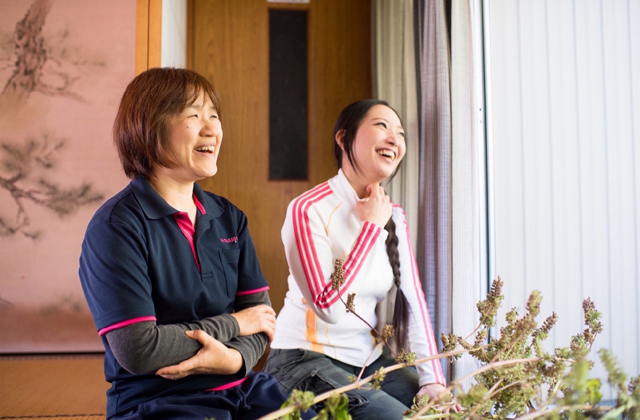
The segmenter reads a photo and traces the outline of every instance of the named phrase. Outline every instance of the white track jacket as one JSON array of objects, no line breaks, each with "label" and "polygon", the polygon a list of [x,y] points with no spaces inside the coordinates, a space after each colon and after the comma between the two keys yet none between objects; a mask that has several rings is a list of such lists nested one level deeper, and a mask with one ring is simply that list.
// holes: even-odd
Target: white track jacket
[{"label": "white track jacket", "polygon": [[[289,204],[282,232],[282,238],[290,271],[284,306],[277,318],[276,336],[270,348],[292,349],[299,348],[319,352],[350,365],[359,366],[375,361],[381,354],[380,348],[368,359],[376,344],[369,327],[353,314],[347,312],[345,306],[332,286],[330,278],[336,258],[344,261],[345,281],[339,290],[345,302],[348,294],[355,293],[355,311],[371,325],[377,326],[376,305],[381,302],[393,286],[393,276],[385,245],[387,231],[373,224],[361,221],[354,210],[359,198],[340,169],[338,175],[299,196]],[[409,350],[416,353],[418,359],[433,355],[438,352],[408,232],[406,220],[402,208],[394,204],[393,213],[399,244],[401,287],[409,303]],[[446,385],[438,359],[417,366],[421,386],[436,382]]]}]

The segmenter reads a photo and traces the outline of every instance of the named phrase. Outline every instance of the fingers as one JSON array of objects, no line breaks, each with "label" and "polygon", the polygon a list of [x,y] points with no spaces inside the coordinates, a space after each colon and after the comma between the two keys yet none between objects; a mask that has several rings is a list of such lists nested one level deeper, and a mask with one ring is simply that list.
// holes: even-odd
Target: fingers
[{"label": "fingers", "polygon": [[205,369],[210,368],[214,359],[214,355],[219,355],[227,348],[221,343],[212,337],[203,330],[185,331],[185,333],[188,337],[197,341],[202,345],[201,349],[192,357],[178,364],[162,368],[156,371],[156,375],[161,376],[166,379],[175,380],[194,374],[201,372]]},{"label": "fingers", "polygon": [[185,333],[188,337],[197,341],[204,346],[209,343],[210,343],[211,340],[215,340],[211,336],[204,331],[200,330],[195,330],[193,331],[186,331]]},{"label": "fingers", "polygon": [[269,306],[264,304],[260,304],[260,305],[253,306],[245,309],[241,311],[237,312],[237,314],[245,313],[248,314],[259,315],[261,314],[271,316],[275,318],[276,314],[273,308]]},{"label": "fingers", "polygon": [[389,198],[385,193],[383,187],[376,183],[368,185],[366,189],[369,195],[367,198],[357,203],[355,208],[355,212],[362,221],[368,221],[380,227],[384,227],[388,221],[392,214],[392,206]]},{"label": "fingers", "polygon": [[268,313],[259,320],[260,323],[259,332],[264,332],[267,336],[269,343],[272,342],[275,337],[276,323],[276,319],[275,314]]},{"label": "fingers", "polygon": [[175,380],[188,376],[190,371],[196,367],[197,365],[197,356],[195,356],[180,363],[176,365],[169,366],[158,370],[155,375],[161,376],[166,379]]},{"label": "fingers", "polygon": [[256,334],[262,332],[267,335],[269,342],[273,341],[275,336],[276,322],[276,318],[275,311],[269,306],[264,304],[248,308],[233,314],[232,315],[238,322],[240,329],[240,336],[244,336]]},{"label": "fingers", "polygon": [[368,198],[372,203],[373,206],[378,199],[384,205],[388,205],[390,202],[390,197],[386,193],[381,185],[373,183],[375,184],[370,184],[367,188],[370,194]]},{"label": "fingers", "polygon": [[276,325],[276,320],[275,316],[271,316],[267,318],[262,319],[263,325],[262,333],[263,331],[267,336],[269,340],[269,342],[273,341],[275,335]]},{"label": "fingers", "polygon": [[274,325],[269,327],[270,328],[265,328],[265,330],[263,331],[267,336],[269,344],[270,343],[274,340],[275,336],[275,323]]},{"label": "fingers", "polygon": [[369,194],[369,198],[382,197],[386,197],[384,189],[380,184],[376,183],[372,183],[366,187],[366,190]]},{"label": "fingers", "polygon": [[462,407],[460,404],[454,403],[455,404],[444,405],[446,406],[441,406],[442,408],[440,411],[444,413],[447,413],[451,412],[455,413],[459,413],[463,411]]},{"label": "fingers", "polygon": [[251,309],[254,308],[257,310],[268,315],[276,316],[276,314],[273,308],[267,305],[263,304],[250,308],[247,309]]},{"label": "fingers", "polygon": [[375,183],[367,186],[366,189],[368,196],[367,198],[370,198],[379,195],[379,191],[377,187],[380,184],[375,184]]},{"label": "fingers", "polygon": [[437,406],[436,408],[443,413],[456,412],[454,413],[462,412],[463,410],[462,406],[456,402],[455,398],[445,386],[438,383],[431,383],[433,384],[428,384],[421,387],[417,395],[427,394],[432,399],[436,402]]},{"label": "fingers", "polygon": [[[194,356],[176,365],[168,366],[157,371],[156,374],[167,379],[175,380],[189,375],[190,371],[198,367],[199,357],[201,350]],[[185,333],[188,337],[197,341],[204,346],[212,343],[213,338],[205,332],[201,330],[197,330],[193,331],[186,331]]]}]

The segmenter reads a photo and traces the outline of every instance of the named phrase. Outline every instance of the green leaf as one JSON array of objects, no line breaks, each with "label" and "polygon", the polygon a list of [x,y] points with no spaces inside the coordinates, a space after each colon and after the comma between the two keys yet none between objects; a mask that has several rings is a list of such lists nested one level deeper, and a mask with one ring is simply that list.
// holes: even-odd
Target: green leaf
[{"label": "green leaf", "polygon": [[600,391],[601,385],[601,380],[597,379],[591,379],[587,381],[586,392],[589,396],[588,401],[591,405],[595,405],[599,403],[602,399],[602,395]]}]

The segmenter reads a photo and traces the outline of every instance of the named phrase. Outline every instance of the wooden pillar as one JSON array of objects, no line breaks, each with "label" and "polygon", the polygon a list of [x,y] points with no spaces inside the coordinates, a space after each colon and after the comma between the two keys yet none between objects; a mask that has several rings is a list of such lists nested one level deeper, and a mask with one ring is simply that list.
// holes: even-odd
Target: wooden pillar
[{"label": "wooden pillar", "polygon": [[162,0],[137,0],[136,21],[136,43],[135,74],[137,75],[146,70],[153,67],[160,67],[161,63],[162,18]]}]

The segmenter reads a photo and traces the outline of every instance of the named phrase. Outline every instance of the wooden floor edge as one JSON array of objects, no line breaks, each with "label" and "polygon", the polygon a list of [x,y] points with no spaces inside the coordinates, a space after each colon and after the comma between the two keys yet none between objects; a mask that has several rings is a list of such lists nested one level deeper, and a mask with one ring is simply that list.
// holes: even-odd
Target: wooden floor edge
[{"label": "wooden floor edge", "polygon": [[101,420],[106,419],[106,414],[81,414],[79,415],[57,415],[35,416],[0,416],[0,420],[16,420],[20,419],[39,420],[51,419],[66,420]]}]

